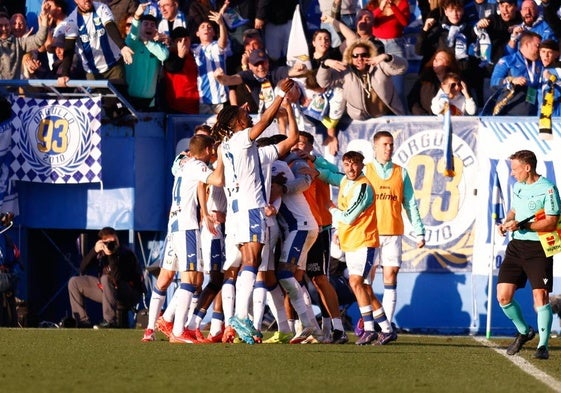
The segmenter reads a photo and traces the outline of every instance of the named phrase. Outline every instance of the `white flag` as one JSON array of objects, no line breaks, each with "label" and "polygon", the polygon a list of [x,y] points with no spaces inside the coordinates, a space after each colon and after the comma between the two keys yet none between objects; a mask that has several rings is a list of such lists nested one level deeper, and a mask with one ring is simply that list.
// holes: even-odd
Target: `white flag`
[{"label": "white flag", "polygon": [[304,63],[308,69],[312,68],[309,54],[309,50],[300,12],[300,6],[297,5],[293,16],[291,29],[288,42],[287,57],[287,65],[292,66],[298,62]]}]

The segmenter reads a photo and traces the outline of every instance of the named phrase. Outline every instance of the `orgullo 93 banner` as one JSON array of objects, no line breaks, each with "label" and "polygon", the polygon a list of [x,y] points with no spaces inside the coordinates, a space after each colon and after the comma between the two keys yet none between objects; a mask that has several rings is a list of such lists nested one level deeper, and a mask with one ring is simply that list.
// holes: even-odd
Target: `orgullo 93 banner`
[{"label": "orgullo 93 banner", "polygon": [[443,127],[443,119],[435,117],[405,117],[382,121],[354,122],[344,131],[340,133],[340,148],[342,152],[353,150],[361,151],[365,156],[367,161],[373,159],[372,138],[376,131],[385,130],[391,132],[394,137],[394,149],[393,162],[406,168],[412,181],[421,218],[425,226],[425,236],[426,244],[424,248],[416,248],[416,236],[404,212],[405,229],[402,271],[430,271],[471,270],[471,265],[474,243],[474,222],[476,214],[476,197],[475,180],[478,175],[478,165],[476,153],[476,143],[479,121],[475,119],[453,117],[452,124],[453,131],[452,148],[455,175],[451,177],[443,176],[446,165],[446,133]]},{"label": "orgullo 93 banner", "polygon": [[76,99],[40,99],[11,96],[12,106],[15,116],[13,122],[13,146],[12,150],[13,160],[10,166],[11,179],[34,182],[67,184],[101,182],[101,145],[100,125],[101,101],[100,97]]}]

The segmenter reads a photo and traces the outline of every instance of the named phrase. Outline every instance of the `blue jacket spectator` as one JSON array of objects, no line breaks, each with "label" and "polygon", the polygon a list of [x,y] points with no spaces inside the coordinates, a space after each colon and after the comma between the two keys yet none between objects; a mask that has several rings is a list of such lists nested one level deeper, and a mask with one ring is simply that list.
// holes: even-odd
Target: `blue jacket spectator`
[{"label": "blue jacket spectator", "polygon": [[504,115],[529,116],[536,116],[538,107],[537,96],[540,90],[541,83],[540,83],[543,66],[539,57],[539,47],[541,40],[540,36],[534,32],[526,31],[521,34],[519,51],[515,54],[506,56],[500,59],[496,65],[492,74],[490,83],[492,88],[505,88],[506,95],[498,100],[498,105],[502,105],[502,109],[499,114]]},{"label": "blue jacket spectator", "polygon": [[514,54],[518,48],[518,42],[521,32],[526,31],[532,31],[540,35],[543,40],[551,40],[549,39],[557,40],[557,38],[549,24],[542,18],[537,4],[532,0],[523,0],[521,7],[521,14],[523,22],[522,24],[513,28],[508,44],[505,49],[506,54]]}]

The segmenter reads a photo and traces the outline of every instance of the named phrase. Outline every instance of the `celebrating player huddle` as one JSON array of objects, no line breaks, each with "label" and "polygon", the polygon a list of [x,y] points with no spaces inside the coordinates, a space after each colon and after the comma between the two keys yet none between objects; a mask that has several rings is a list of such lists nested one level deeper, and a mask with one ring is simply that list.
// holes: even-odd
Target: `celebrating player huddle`
[{"label": "celebrating player huddle", "polygon": [[[220,111],[210,136],[197,134],[190,139],[189,150],[177,158],[172,169],[175,177],[165,253],[160,273],[151,297],[148,324],[142,342],[155,341],[158,329],[173,343],[233,342],[258,343],[347,343],[348,339],[341,320],[337,295],[327,278],[332,217],[336,225],[340,247],[346,254],[351,287],[358,302],[364,327],[356,343],[383,345],[398,339],[391,321],[395,306],[396,276],[401,260],[402,221],[392,227],[395,233],[382,233],[394,237],[381,256],[389,255],[388,282],[389,319],[372,290],[373,266],[376,261],[386,270],[385,260],[375,259],[381,240],[378,231],[376,189],[363,173],[363,155],[357,152],[347,152],[343,157],[344,175],[320,156],[313,154],[313,135],[299,131],[289,93],[296,82],[285,78],[277,86],[273,102],[255,125],[244,107],[229,106]],[[376,185],[388,189],[387,184],[394,184],[399,197],[379,201],[386,206],[391,205],[392,219],[401,220],[401,205],[407,201],[407,211],[420,237],[424,234],[405,169],[394,165],[376,178]],[[317,322],[309,293],[302,283],[307,273],[321,296],[322,326]],[[266,341],[260,331],[266,304],[276,320],[277,331]],[[161,316],[168,288],[176,272],[180,274],[181,283]],[[284,127],[280,134],[267,138],[259,137],[276,117]],[[199,326],[214,299],[214,306],[209,335],[204,337]],[[340,187],[338,206],[334,205],[329,196],[328,183]],[[394,139],[388,131],[382,135],[391,148],[383,164],[390,162]],[[202,275],[204,271],[211,273],[210,283],[202,290]],[[201,232],[208,234],[208,243],[201,243]],[[221,195],[223,208],[212,200]],[[388,178],[395,166],[395,176]],[[294,310],[298,323],[291,317]],[[291,305],[285,308],[285,297]],[[375,332],[376,323],[381,329]]]}]

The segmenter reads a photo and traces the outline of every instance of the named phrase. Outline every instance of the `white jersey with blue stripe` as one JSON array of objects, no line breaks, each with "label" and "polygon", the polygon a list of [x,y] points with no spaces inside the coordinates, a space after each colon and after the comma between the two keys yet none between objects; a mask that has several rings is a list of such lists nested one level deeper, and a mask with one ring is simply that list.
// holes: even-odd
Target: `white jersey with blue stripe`
[{"label": "white jersey with blue stripe", "polygon": [[200,98],[200,102],[204,104],[220,104],[227,101],[227,88],[214,77],[214,72],[219,68],[226,69],[226,55],[228,52],[228,48],[222,48],[218,45],[218,41],[214,41],[207,45],[200,44],[191,46],[198,69],[198,75],[197,82]]},{"label": "white jersey with blue stripe", "polygon": [[[261,165],[264,176],[264,182],[266,197],[266,201],[270,203],[272,168],[273,164],[278,158],[278,151],[275,145],[269,145],[259,148],[259,153]],[[270,227],[276,225],[276,215],[273,215],[266,218],[267,226]],[[280,207],[280,197],[272,203],[278,211]]]},{"label": "white jersey with blue stripe", "polygon": [[93,2],[94,11],[84,14],[80,13],[76,7],[67,18],[64,28],[64,34],[66,39],[76,39],[78,53],[81,57],[84,69],[86,72],[95,74],[104,73],[114,66],[121,57],[120,49],[108,35],[105,26],[108,22],[114,21],[110,8],[105,3]]},{"label": "white jersey with blue stripe", "polygon": [[[303,192],[294,192],[288,193],[282,195],[282,200],[278,215],[280,224],[283,230],[293,231],[300,230],[309,230],[318,229],[318,225],[311,211]],[[295,176],[287,163],[279,160],[273,163],[272,168],[272,176],[283,174],[287,181],[295,180]]]},{"label": "white jersey with blue stripe", "polygon": [[190,158],[183,164],[174,180],[172,192],[172,201],[169,218],[168,227],[168,231],[171,232],[199,229],[200,218],[200,214],[197,190],[199,182],[206,182],[211,171],[205,163],[197,159]]},{"label": "white jersey with blue stripe", "polygon": [[228,203],[228,212],[236,213],[239,211],[246,211],[257,208],[263,208],[267,205],[266,200],[264,181],[264,175],[262,170],[257,146],[249,137],[250,127],[233,134],[230,138],[225,139],[222,144],[222,152],[224,165],[225,183],[225,190]]}]

